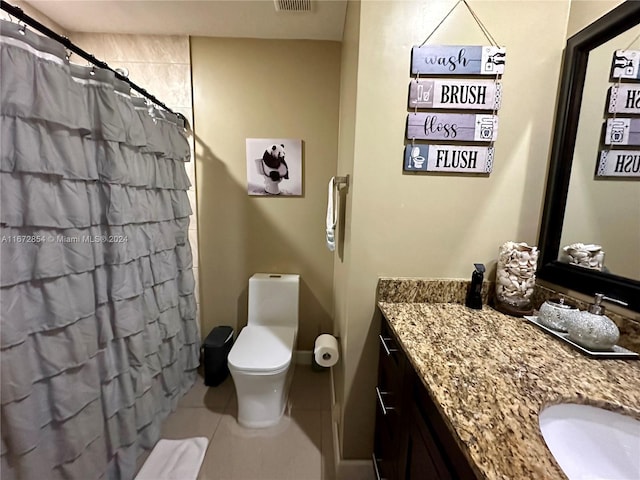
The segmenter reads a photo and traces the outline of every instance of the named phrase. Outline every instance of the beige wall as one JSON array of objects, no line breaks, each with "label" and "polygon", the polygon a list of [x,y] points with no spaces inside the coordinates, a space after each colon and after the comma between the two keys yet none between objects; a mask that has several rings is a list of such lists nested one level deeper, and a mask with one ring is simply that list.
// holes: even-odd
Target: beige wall
[{"label": "beige wall", "polygon": [[578,32],[614,8],[621,4],[625,0],[570,0],[570,11],[567,29],[567,39]]},{"label": "beige wall", "polygon": [[[377,361],[377,320],[374,313],[376,284],[378,276],[469,277],[475,261],[494,267],[499,245],[509,240],[536,243],[548,160],[561,55],[565,41],[569,1],[475,1],[473,8],[499,43],[507,47],[507,62],[504,78],[503,106],[499,113],[500,125],[493,173],[488,177],[404,175],[402,168],[411,45],[420,44],[450,9],[454,2],[423,2],[363,1],[360,10],[354,160],[351,195],[350,248],[344,293],[348,301],[342,325],[344,372],[341,401],[343,405],[341,422],[343,458],[370,458],[375,405],[373,391]],[[430,40],[432,44],[482,44],[484,37],[462,3]]]},{"label": "beige wall", "polygon": [[[336,170],[339,94],[340,44],[336,42],[203,38],[195,37],[191,40],[200,224],[200,252],[203,331],[207,331],[215,325],[228,324],[239,329],[246,324],[248,278],[255,272],[274,272],[297,273],[301,275],[300,319],[298,349],[310,350],[318,333],[332,331],[333,305],[332,301],[333,257],[325,245],[325,218],[327,202],[327,183]],[[303,197],[251,197],[247,195],[245,138],[295,138],[303,140]]]},{"label": "beige wall", "polygon": [[[349,175],[353,180],[357,85],[359,43],[360,1],[350,1],[348,4],[343,37],[340,94],[339,146],[337,171],[339,175]],[[334,313],[334,332],[340,340],[343,358],[345,354],[345,348],[348,344],[348,311],[349,299],[348,290],[349,268],[352,248],[351,235],[352,207],[353,203],[352,184],[348,190],[343,190],[340,200],[340,220],[337,230],[337,253],[334,258],[334,273],[333,296],[335,304]],[[348,362],[340,361],[333,370],[335,396],[340,405],[345,397],[345,368]],[[339,427],[340,446],[342,443],[343,430]]]}]

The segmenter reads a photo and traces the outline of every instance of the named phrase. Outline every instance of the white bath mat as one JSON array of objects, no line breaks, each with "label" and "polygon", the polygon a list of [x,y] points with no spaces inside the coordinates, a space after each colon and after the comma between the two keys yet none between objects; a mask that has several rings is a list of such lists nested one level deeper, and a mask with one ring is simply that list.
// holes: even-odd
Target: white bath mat
[{"label": "white bath mat", "polygon": [[172,440],[162,439],[158,441],[134,480],[196,480],[198,474],[207,449],[208,441],[207,437],[195,437],[181,440]]}]

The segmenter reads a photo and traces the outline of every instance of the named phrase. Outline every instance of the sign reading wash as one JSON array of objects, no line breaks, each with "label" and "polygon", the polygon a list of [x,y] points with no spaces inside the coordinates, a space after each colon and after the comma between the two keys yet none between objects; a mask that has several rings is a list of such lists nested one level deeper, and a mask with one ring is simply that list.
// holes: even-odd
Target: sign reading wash
[{"label": "sign reading wash", "polygon": [[412,47],[411,74],[416,75],[498,75],[503,73],[506,53],[505,48],[492,46],[463,46],[441,45],[429,45],[418,47]]}]

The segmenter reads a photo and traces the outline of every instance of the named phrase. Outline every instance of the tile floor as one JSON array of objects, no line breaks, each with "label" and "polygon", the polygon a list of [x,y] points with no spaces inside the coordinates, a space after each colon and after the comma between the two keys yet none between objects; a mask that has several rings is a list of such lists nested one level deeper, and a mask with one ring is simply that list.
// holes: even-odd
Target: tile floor
[{"label": "tile floor", "polygon": [[[209,445],[197,480],[334,480],[333,441],[331,427],[330,375],[328,371],[316,372],[306,365],[296,365],[289,398],[289,409],[278,426],[259,430],[241,428],[236,422],[237,404],[233,382],[230,376],[218,387],[205,387],[201,375],[192,388],[181,400],[176,410],[168,417],[163,426],[161,438],[176,439],[198,436],[209,437]],[[139,460],[140,467],[148,454]]]}]

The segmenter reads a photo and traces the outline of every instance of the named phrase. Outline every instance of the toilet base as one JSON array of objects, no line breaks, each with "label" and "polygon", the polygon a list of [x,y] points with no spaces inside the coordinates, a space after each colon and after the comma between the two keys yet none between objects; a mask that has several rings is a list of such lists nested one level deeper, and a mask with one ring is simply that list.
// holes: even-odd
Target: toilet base
[{"label": "toilet base", "polygon": [[284,410],[277,418],[261,421],[253,421],[242,418],[239,413],[237,420],[239,425],[245,428],[256,429],[262,429],[272,427],[278,425],[282,419],[284,415]]},{"label": "toilet base", "polygon": [[295,365],[291,365],[283,371],[273,374],[251,374],[231,369],[231,375],[235,384],[238,407],[238,423],[243,427],[256,429],[272,427],[278,424],[281,420],[287,407],[288,395]]}]

